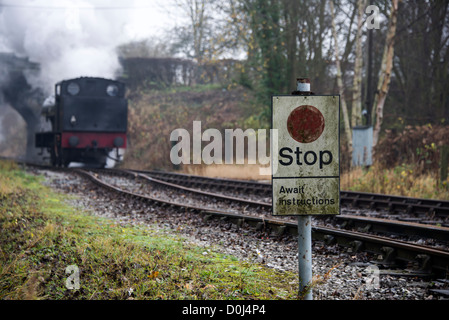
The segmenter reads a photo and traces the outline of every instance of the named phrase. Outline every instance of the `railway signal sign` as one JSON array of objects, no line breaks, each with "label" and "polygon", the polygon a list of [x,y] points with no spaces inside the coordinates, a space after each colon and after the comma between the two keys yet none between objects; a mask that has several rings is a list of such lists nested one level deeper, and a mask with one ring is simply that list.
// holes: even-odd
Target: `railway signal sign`
[{"label": "railway signal sign", "polygon": [[272,128],[278,130],[278,143],[272,145],[272,155],[273,215],[291,216],[308,215],[331,215],[340,213],[340,178],[339,155],[339,106],[340,100],[338,95],[278,95],[272,97]]}]

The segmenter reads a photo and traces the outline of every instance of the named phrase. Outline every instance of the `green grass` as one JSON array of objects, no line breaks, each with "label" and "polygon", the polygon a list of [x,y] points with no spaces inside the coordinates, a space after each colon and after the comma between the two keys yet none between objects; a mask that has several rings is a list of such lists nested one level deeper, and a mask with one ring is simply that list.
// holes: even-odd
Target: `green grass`
[{"label": "green grass", "polygon": [[[0,162],[0,299],[210,299],[297,299],[297,274],[272,270],[256,263],[242,262],[235,257],[222,255],[211,250],[191,245],[183,238],[156,228],[140,225],[120,225],[111,219],[102,218],[77,210],[65,203],[65,197],[41,185],[42,178],[29,175],[20,170],[12,162]],[[66,273],[66,268],[74,264],[79,270],[79,289],[68,289],[66,284],[73,285],[74,272]]]},{"label": "green grass", "polygon": [[425,174],[415,174],[418,170],[412,165],[404,164],[391,169],[384,169],[377,165],[372,166],[368,169],[356,168],[347,173],[344,173],[341,177],[341,186],[342,190],[346,190],[395,195],[422,198],[445,200],[449,200],[449,179],[441,182],[436,174],[427,173]]}]

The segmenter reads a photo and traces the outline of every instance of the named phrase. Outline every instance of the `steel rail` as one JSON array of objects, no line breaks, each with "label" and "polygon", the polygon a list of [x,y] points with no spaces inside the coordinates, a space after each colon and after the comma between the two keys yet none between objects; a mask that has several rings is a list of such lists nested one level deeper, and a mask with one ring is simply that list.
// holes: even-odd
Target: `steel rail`
[{"label": "steel rail", "polygon": [[[348,205],[353,207],[366,208],[374,210],[382,209],[387,210],[391,213],[401,213],[425,215],[430,218],[437,216],[447,222],[447,226],[449,226],[449,201],[419,198],[360,192],[342,190],[340,200],[342,205]],[[152,170],[148,171],[142,170],[131,170],[143,174],[150,176],[158,176],[160,180],[174,182],[184,186],[189,185],[198,185],[257,192],[262,194],[267,197],[271,197],[272,191],[271,183],[263,183],[255,181],[247,181],[230,179],[206,177],[186,174]],[[44,167],[43,165],[31,164],[19,161],[24,164]],[[410,221],[417,220],[411,217]]]},{"label": "steel rail", "polygon": [[197,189],[185,187],[181,185],[171,183],[157,179],[151,177],[145,174],[132,172],[132,171],[127,170],[130,174],[134,174],[137,177],[139,177],[151,182],[182,190],[189,192],[221,199],[223,200],[227,200],[241,203],[258,207],[262,207],[271,210],[272,206],[271,203],[262,202],[249,200],[241,198],[236,197],[228,196],[221,194],[203,191]]},{"label": "steel rail", "polygon": [[[357,216],[344,214],[333,217],[334,219],[343,220],[343,227],[352,227],[365,230],[363,232],[372,232],[392,235],[393,234],[407,236],[414,236],[430,238],[449,243],[449,228],[424,224],[387,219]],[[144,179],[147,181],[193,193],[231,201],[239,202],[244,204],[266,209],[271,212],[272,206],[270,203],[254,201],[241,198],[227,196],[215,193],[203,191],[197,189],[185,187],[181,185],[160,180],[132,170],[116,170],[117,173],[124,173],[132,176]]]},{"label": "steel rail", "polygon": [[[425,215],[430,218],[435,217],[448,221],[449,227],[449,201],[419,198],[371,193],[350,191],[346,191],[342,190],[340,199],[342,205],[349,205],[353,207],[364,208],[375,210],[382,209],[386,210],[391,213],[403,213],[421,215]],[[147,171],[137,170],[136,172],[142,173],[151,176],[157,176],[160,180],[168,181],[184,185],[193,185],[214,186],[214,187],[240,190],[247,191],[262,192],[264,196],[271,197],[272,191],[271,184],[253,181],[247,181],[231,179],[215,178],[205,177],[178,173],[158,171]]]},{"label": "steel rail", "polygon": [[[348,247],[352,247],[354,251],[362,250],[380,255],[384,258],[378,263],[385,264],[389,264],[400,261],[408,263],[419,263],[418,272],[425,272],[428,276],[431,271],[440,275],[448,273],[449,267],[449,252],[442,250],[391,239],[383,237],[370,235],[359,232],[337,229],[328,227],[312,226],[312,234],[313,238],[325,241],[329,244],[334,243]],[[242,215],[226,212],[222,210],[213,210],[181,203],[168,201],[126,191],[105,182],[91,174],[81,169],[77,169],[74,171],[89,179],[96,184],[104,188],[129,196],[133,198],[160,204],[161,205],[182,208],[194,212],[201,213],[206,216],[213,216],[228,220],[240,226],[245,223],[256,228],[255,230],[270,229],[281,235],[287,232],[293,235],[297,235],[297,224],[294,222],[289,222],[279,219]]]},{"label": "steel rail", "polygon": [[342,227],[346,228],[350,227],[359,229],[365,232],[372,232],[392,235],[393,234],[398,235],[415,236],[428,238],[442,241],[449,245],[449,228],[440,226],[412,222],[408,222],[397,220],[359,216],[355,216],[348,214],[344,214],[333,217],[335,219],[343,221]]},{"label": "steel rail", "polygon": [[[344,214],[333,217],[334,219],[343,220],[342,228],[353,228],[369,232],[393,235],[414,236],[429,238],[445,242],[449,242],[449,228],[439,226],[425,225],[418,223],[408,222],[402,222],[389,219],[370,218],[358,216],[353,216]],[[142,178],[152,182],[164,185],[169,187],[178,188],[188,192],[192,192],[223,199],[224,200],[234,201],[266,209],[271,211],[271,203],[253,201],[240,198],[227,196],[209,192],[201,191],[197,189],[184,187],[178,184],[170,183],[162,180],[149,177],[147,171],[120,169],[90,169],[96,172],[100,172],[118,174],[124,174]],[[203,177],[197,176],[193,176],[175,173],[156,172],[164,177],[181,176],[185,184],[185,177],[193,177],[201,180]],[[49,166],[33,164],[28,164],[41,168],[54,170],[55,168]],[[72,169],[64,168],[56,168],[56,170],[63,171],[69,171]],[[205,179],[215,183],[217,179],[205,177]],[[379,196],[388,197],[385,194]],[[227,178],[222,180],[229,181]],[[146,172],[146,174],[140,173],[141,172]],[[372,195],[367,193],[364,195]],[[232,182],[235,180],[229,180]]]}]

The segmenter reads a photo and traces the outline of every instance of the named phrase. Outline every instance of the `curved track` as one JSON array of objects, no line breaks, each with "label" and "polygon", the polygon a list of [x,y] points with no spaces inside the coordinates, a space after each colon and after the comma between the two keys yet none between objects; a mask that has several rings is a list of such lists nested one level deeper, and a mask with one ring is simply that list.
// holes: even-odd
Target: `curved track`
[{"label": "curved track", "polygon": [[[377,255],[379,259],[374,262],[386,266],[396,265],[408,269],[409,275],[440,276],[446,277],[449,272],[449,252],[446,245],[442,248],[429,247],[395,239],[366,233],[366,231],[380,229],[388,225],[387,233],[391,233],[391,221],[358,216],[340,215],[337,219],[344,220],[341,228],[337,228],[325,226],[312,226],[313,238],[323,241],[327,244],[336,244],[350,248],[353,252],[364,251]],[[73,170],[101,187],[131,198],[148,202],[156,206],[168,206],[203,215],[205,219],[216,217],[222,220],[228,220],[240,226],[248,225],[256,230],[263,230],[268,231],[277,236],[290,235],[297,236],[297,224],[295,220],[274,218],[268,215],[262,216],[245,215],[232,213],[227,210],[210,209],[195,205],[163,200],[158,198],[127,191],[111,184],[106,183],[95,175],[82,169],[60,169],[56,170]],[[271,196],[271,185],[267,183],[239,181],[240,180],[218,179],[173,173],[152,171],[115,170],[97,170],[100,174],[106,171],[110,174],[128,175],[134,178],[143,178],[152,183],[163,184],[171,188],[180,188],[181,184],[185,192],[199,192],[191,186],[221,190],[229,190],[266,196]],[[378,206],[372,203],[384,203],[389,201],[388,210],[397,213],[407,213],[415,216],[424,215],[426,219],[438,216],[446,222],[448,221],[447,209],[448,201],[431,200],[362,193],[355,193],[343,191],[341,196],[342,204],[373,208]],[[447,242],[447,228],[443,226],[432,226],[414,223],[415,229],[428,234],[432,238],[440,237]],[[239,197],[219,195],[222,200],[240,202],[266,210],[272,204],[261,201],[248,201]],[[347,230],[343,228],[361,223],[366,223],[356,231]],[[403,221],[395,221],[396,225],[409,228],[413,223],[407,223]],[[215,197],[215,193],[201,191],[204,196]],[[412,229],[407,229],[404,233],[410,234]],[[55,169],[45,166],[36,166],[47,169]],[[416,220],[413,218],[405,218],[402,220]]]},{"label": "curved track", "polygon": [[[334,216],[332,219],[339,220],[343,228],[355,228],[360,230],[369,231],[380,234],[411,236],[430,238],[448,243],[449,239],[449,228],[440,225],[432,224],[425,224],[413,222],[413,218],[402,217],[399,221],[390,219],[343,214],[344,215]],[[113,172],[120,174],[120,172],[146,180],[152,183],[156,183],[167,187],[174,188],[188,192],[241,203],[248,206],[253,206],[271,212],[271,203],[259,201],[250,200],[238,197],[225,195],[220,193],[215,193],[203,191],[195,188],[187,187],[177,184],[165,181],[151,177],[147,174],[128,170],[122,171],[118,170]],[[211,180],[207,179],[206,187],[210,185]],[[216,186],[223,180],[216,179]],[[351,206],[355,206],[354,202],[351,202]],[[229,184],[225,186],[229,189]],[[191,176],[197,179],[199,177]]]},{"label": "curved track", "polygon": [[[341,204],[361,208],[365,208],[373,210],[385,210],[392,214],[399,214],[404,213],[408,215],[408,218],[398,217],[401,219],[414,222],[432,220],[438,219],[441,225],[449,227],[449,201],[417,198],[361,192],[349,191],[341,191]],[[156,171],[135,171],[161,180],[185,186],[208,188],[215,188],[221,190],[232,190],[245,193],[254,193],[267,198],[271,198],[272,189],[271,184],[261,182],[214,178],[205,177],[176,173]]]},{"label": "curved track", "polygon": [[[404,268],[411,267],[414,275],[428,275],[432,274],[445,275],[449,269],[449,251],[443,249],[419,245],[408,242],[366,233],[367,230],[359,231],[351,231],[332,227],[316,225],[312,227],[313,237],[324,241],[328,244],[336,243],[343,246],[351,248],[354,252],[362,250],[375,254],[381,258],[376,262],[385,265],[399,265]],[[260,216],[237,214],[228,210],[207,208],[195,205],[161,199],[124,190],[104,181],[93,174],[81,169],[75,169],[78,173],[100,186],[132,198],[149,202],[156,206],[168,206],[180,208],[183,210],[201,214],[207,219],[215,217],[233,222],[240,226],[247,225],[252,226],[256,230],[267,230],[279,236],[287,234],[297,235],[297,222],[291,219],[285,219],[273,218],[265,214]],[[173,180],[178,179],[179,175],[170,179],[166,174],[164,180],[172,180],[170,183],[162,180],[160,173],[156,179],[152,173],[143,173],[131,171],[108,170],[109,173],[127,175],[135,178],[144,179],[152,183],[160,184],[170,188],[180,188],[185,192],[199,192],[195,189],[175,184]],[[221,195],[220,197],[228,201],[236,201],[261,208],[267,209],[272,204]],[[415,228],[428,233],[433,236],[437,230],[442,233],[447,241],[447,228],[436,226],[428,226],[415,224]],[[226,180],[227,188],[231,185],[235,185],[239,188],[247,188],[248,186],[242,183]],[[353,217],[342,215],[339,219],[350,221],[362,221],[363,217]],[[249,187],[259,191],[264,188],[270,187],[257,183],[250,183]],[[200,194],[210,197],[216,197],[214,193],[201,191]],[[220,183],[209,178],[206,183],[220,185]],[[378,225],[387,225],[386,220],[379,220]],[[404,227],[406,223],[397,220],[396,224]],[[365,218],[372,227],[374,219]]]}]

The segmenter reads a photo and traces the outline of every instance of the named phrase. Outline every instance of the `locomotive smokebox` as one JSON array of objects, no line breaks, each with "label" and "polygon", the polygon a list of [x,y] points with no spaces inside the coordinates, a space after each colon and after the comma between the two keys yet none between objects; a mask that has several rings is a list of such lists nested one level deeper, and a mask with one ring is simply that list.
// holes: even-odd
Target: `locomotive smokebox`
[{"label": "locomotive smokebox", "polygon": [[51,156],[52,164],[57,165],[67,165],[71,162],[97,163],[104,166],[109,153],[114,149],[126,148],[127,119],[128,105],[125,95],[125,85],[120,82],[108,79],[87,77],[63,80],[55,85],[55,98],[53,103],[49,100],[42,110],[43,114],[51,121],[52,127],[51,131],[36,134],[36,147],[47,148]]}]

